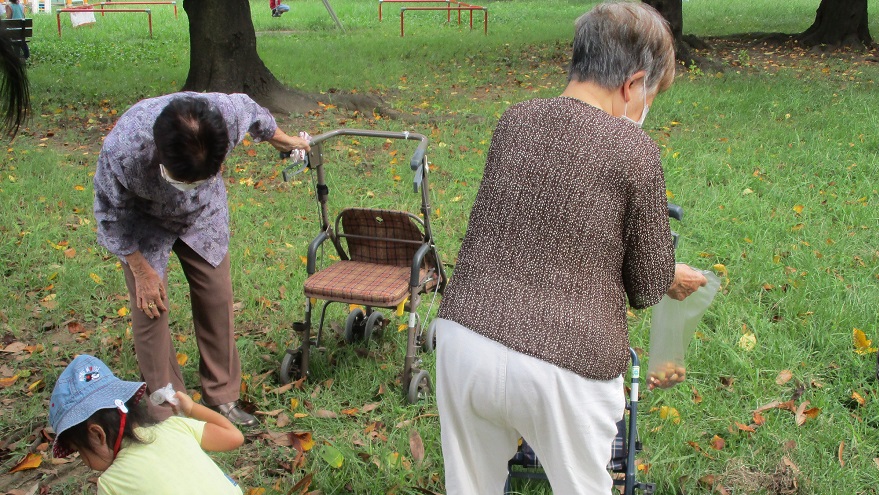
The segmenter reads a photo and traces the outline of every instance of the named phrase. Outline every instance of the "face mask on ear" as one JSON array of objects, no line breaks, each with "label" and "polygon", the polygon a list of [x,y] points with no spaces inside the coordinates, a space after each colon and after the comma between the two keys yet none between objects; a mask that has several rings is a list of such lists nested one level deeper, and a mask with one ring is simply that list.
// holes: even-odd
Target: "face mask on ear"
[{"label": "face mask on ear", "polygon": [[644,79],[644,104],[643,108],[642,113],[638,121],[633,120],[627,116],[627,101],[624,107],[624,112],[621,118],[628,121],[632,123],[638,127],[642,127],[647,115],[649,110],[649,106],[647,104],[647,93],[646,76]]}]

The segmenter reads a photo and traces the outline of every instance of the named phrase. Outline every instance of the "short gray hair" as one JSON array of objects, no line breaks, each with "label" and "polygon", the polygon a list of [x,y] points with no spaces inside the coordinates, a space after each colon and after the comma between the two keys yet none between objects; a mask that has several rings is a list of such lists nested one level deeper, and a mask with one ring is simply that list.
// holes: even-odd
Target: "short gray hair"
[{"label": "short gray hair", "polygon": [[675,68],[674,39],[667,21],[653,8],[640,2],[611,2],[600,4],[578,18],[575,24],[575,33],[572,58],[568,81],[590,81],[608,89],[621,87],[629,77],[643,69],[647,74],[648,92],[653,93],[665,90],[672,84]]}]

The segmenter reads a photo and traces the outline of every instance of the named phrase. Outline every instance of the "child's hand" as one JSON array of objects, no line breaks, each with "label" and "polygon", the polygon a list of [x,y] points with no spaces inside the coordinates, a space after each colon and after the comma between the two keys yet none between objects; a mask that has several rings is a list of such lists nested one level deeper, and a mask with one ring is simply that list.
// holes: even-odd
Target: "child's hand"
[{"label": "child's hand", "polygon": [[179,406],[173,407],[178,411],[183,413],[187,417],[191,416],[192,409],[195,403],[191,397],[187,393],[180,391],[175,392],[175,397],[179,402]]}]

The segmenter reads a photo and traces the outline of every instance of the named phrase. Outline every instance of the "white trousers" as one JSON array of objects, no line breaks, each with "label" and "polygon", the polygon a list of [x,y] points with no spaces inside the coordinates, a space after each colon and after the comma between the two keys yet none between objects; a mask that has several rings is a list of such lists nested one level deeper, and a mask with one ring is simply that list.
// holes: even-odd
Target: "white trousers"
[{"label": "white trousers", "polygon": [[514,351],[449,320],[438,319],[436,380],[447,495],[499,495],[503,493],[508,461],[516,452],[519,437],[524,438],[534,450],[544,467],[554,493],[558,495],[609,495],[612,489],[612,480],[606,468],[611,456],[611,444],[617,433],[616,423],[624,416],[625,400],[622,376],[609,381],[590,380],[546,362]]}]

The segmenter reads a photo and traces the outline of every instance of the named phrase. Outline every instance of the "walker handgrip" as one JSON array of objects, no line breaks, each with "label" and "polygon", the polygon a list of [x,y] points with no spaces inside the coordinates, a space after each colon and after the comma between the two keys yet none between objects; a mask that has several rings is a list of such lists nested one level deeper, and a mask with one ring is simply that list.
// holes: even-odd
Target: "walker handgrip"
[{"label": "walker handgrip", "polygon": [[683,215],[683,208],[679,205],[671,203],[668,203],[667,207],[668,209],[668,216],[679,221],[682,221]]},{"label": "walker handgrip", "polygon": [[419,144],[414,153],[412,158],[410,162],[410,166],[412,170],[417,170],[421,166],[425,156],[428,142],[424,138]]}]

